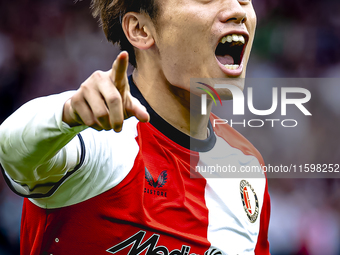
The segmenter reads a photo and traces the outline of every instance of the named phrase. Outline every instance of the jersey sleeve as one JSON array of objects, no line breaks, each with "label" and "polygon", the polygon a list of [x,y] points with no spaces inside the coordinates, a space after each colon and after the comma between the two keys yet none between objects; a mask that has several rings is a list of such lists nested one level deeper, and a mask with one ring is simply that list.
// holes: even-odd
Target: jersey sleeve
[{"label": "jersey sleeve", "polygon": [[69,177],[80,165],[84,156],[84,148],[81,136],[77,134],[86,128],[85,126],[70,128],[67,124],[62,122],[62,113],[64,103],[75,93],[71,91],[56,95],[39,98],[26,103],[1,124],[0,129],[0,162],[2,166],[2,172],[7,183],[14,192],[24,197],[35,198],[47,197],[51,195],[65,179]]},{"label": "jersey sleeve", "polygon": [[61,94],[41,98],[28,102],[7,119],[0,127],[0,162],[2,166],[4,178],[11,189],[19,195],[29,198],[31,202],[42,208],[59,208],[79,203],[96,196],[116,186],[125,178],[132,168],[139,150],[136,140],[138,119],[132,117],[124,121],[123,130],[118,133],[111,131],[97,131],[86,126],[80,126],[72,128],[62,121],[63,104],[72,96],[74,92],[66,92]]}]

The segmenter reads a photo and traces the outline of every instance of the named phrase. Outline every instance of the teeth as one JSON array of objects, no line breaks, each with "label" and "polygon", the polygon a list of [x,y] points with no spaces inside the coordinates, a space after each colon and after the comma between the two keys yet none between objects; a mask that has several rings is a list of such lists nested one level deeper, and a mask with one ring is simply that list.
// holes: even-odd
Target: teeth
[{"label": "teeth", "polygon": [[239,67],[240,66],[236,64],[234,65],[230,65],[226,64],[228,65],[224,65],[227,69],[234,70],[238,69]]},{"label": "teeth", "polygon": [[233,34],[232,37],[233,41],[238,42],[239,40],[239,36],[235,34]]},{"label": "teeth", "polygon": [[241,43],[245,44],[245,38],[241,35],[239,35],[239,38],[238,38],[240,42],[243,42]]},{"label": "teeth", "polygon": [[219,41],[224,44],[225,44],[225,42],[231,43],[233,41],[238,42],[242,42],[240,43],[245,44],[245,39],[243,35],[240,35],[235,34],[231,35],[228,35],[224,37]]}]

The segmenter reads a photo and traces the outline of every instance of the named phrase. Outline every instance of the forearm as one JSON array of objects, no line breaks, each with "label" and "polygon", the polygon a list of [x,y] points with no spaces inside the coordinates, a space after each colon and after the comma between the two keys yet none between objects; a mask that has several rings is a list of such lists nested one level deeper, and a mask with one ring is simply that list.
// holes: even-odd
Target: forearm
[{"label": "forearm", "polygon": [[68,98],[72,96],[72,92],[68,92],[62,94],[36,99],[24,105],[6,120],[0,127],[0,161],[6,172],[13,180],[30,186],[47,180],[52,182],[77,165],[80,156],[79,147],[79,141],[74,141],[70,142],[84,127],[69,128],[62,120],[63,104]]}]

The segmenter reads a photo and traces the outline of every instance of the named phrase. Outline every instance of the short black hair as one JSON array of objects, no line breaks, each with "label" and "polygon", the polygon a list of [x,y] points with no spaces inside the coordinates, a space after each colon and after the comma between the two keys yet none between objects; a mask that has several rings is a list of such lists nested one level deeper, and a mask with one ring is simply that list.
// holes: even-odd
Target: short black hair
[{"label": "short black hair", "polygon": [[141,13],[143,12],[149,15],[152,20],[155,20],[158,14],[159,9],[156,0],[92,0],[91,9],[92,7],[92,13],[95,18],[99,17],[100,23],[103,29],[107,39],[114,44],[116,43],[120,46],[121,50],[126,50],[129,54],[129,60],[131,64],[135,67],[137,66],[134,48],[127,39],[122,28],[122,24],[121,24],[123,16],[128,12],[136,12]]}]

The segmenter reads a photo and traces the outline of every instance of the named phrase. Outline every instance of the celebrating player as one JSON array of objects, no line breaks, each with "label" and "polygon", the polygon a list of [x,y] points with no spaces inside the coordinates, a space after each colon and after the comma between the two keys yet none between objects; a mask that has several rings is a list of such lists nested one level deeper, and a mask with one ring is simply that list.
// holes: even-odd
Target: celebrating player
[{"label": "celebrating player", "polygon": [[[216,116],[211,114],[195,116],[194,126],[189,118],[196,109],[190,109],[190,77],[215,78],[244,77],[255,31],[256,17],[250,0],[134,0],[93,0],[94,15],[99,15],[105,33],[109,41],[119,44],[124,51],[117,57],[110,71],[95,71],[77,90],[32,100],[20,108],[0,126],[0,162],[5,170],[3,174],[8,184],[14,192],[25,197],[23,208],[21,232],[21,254],[119,254],[205,255],[232,254],[270,254],[267,238],[270,205],[266,179],[208,178],[191,178],[193,166],[189,159],[195,158],[195,165],[204,165],[215,160],[221,160],[236,165],[264,165],[261,156],[249,142],[229,126],[212,127],[211,122]],[[128,60],[135,68],[131,77],[127,77]]]}]

